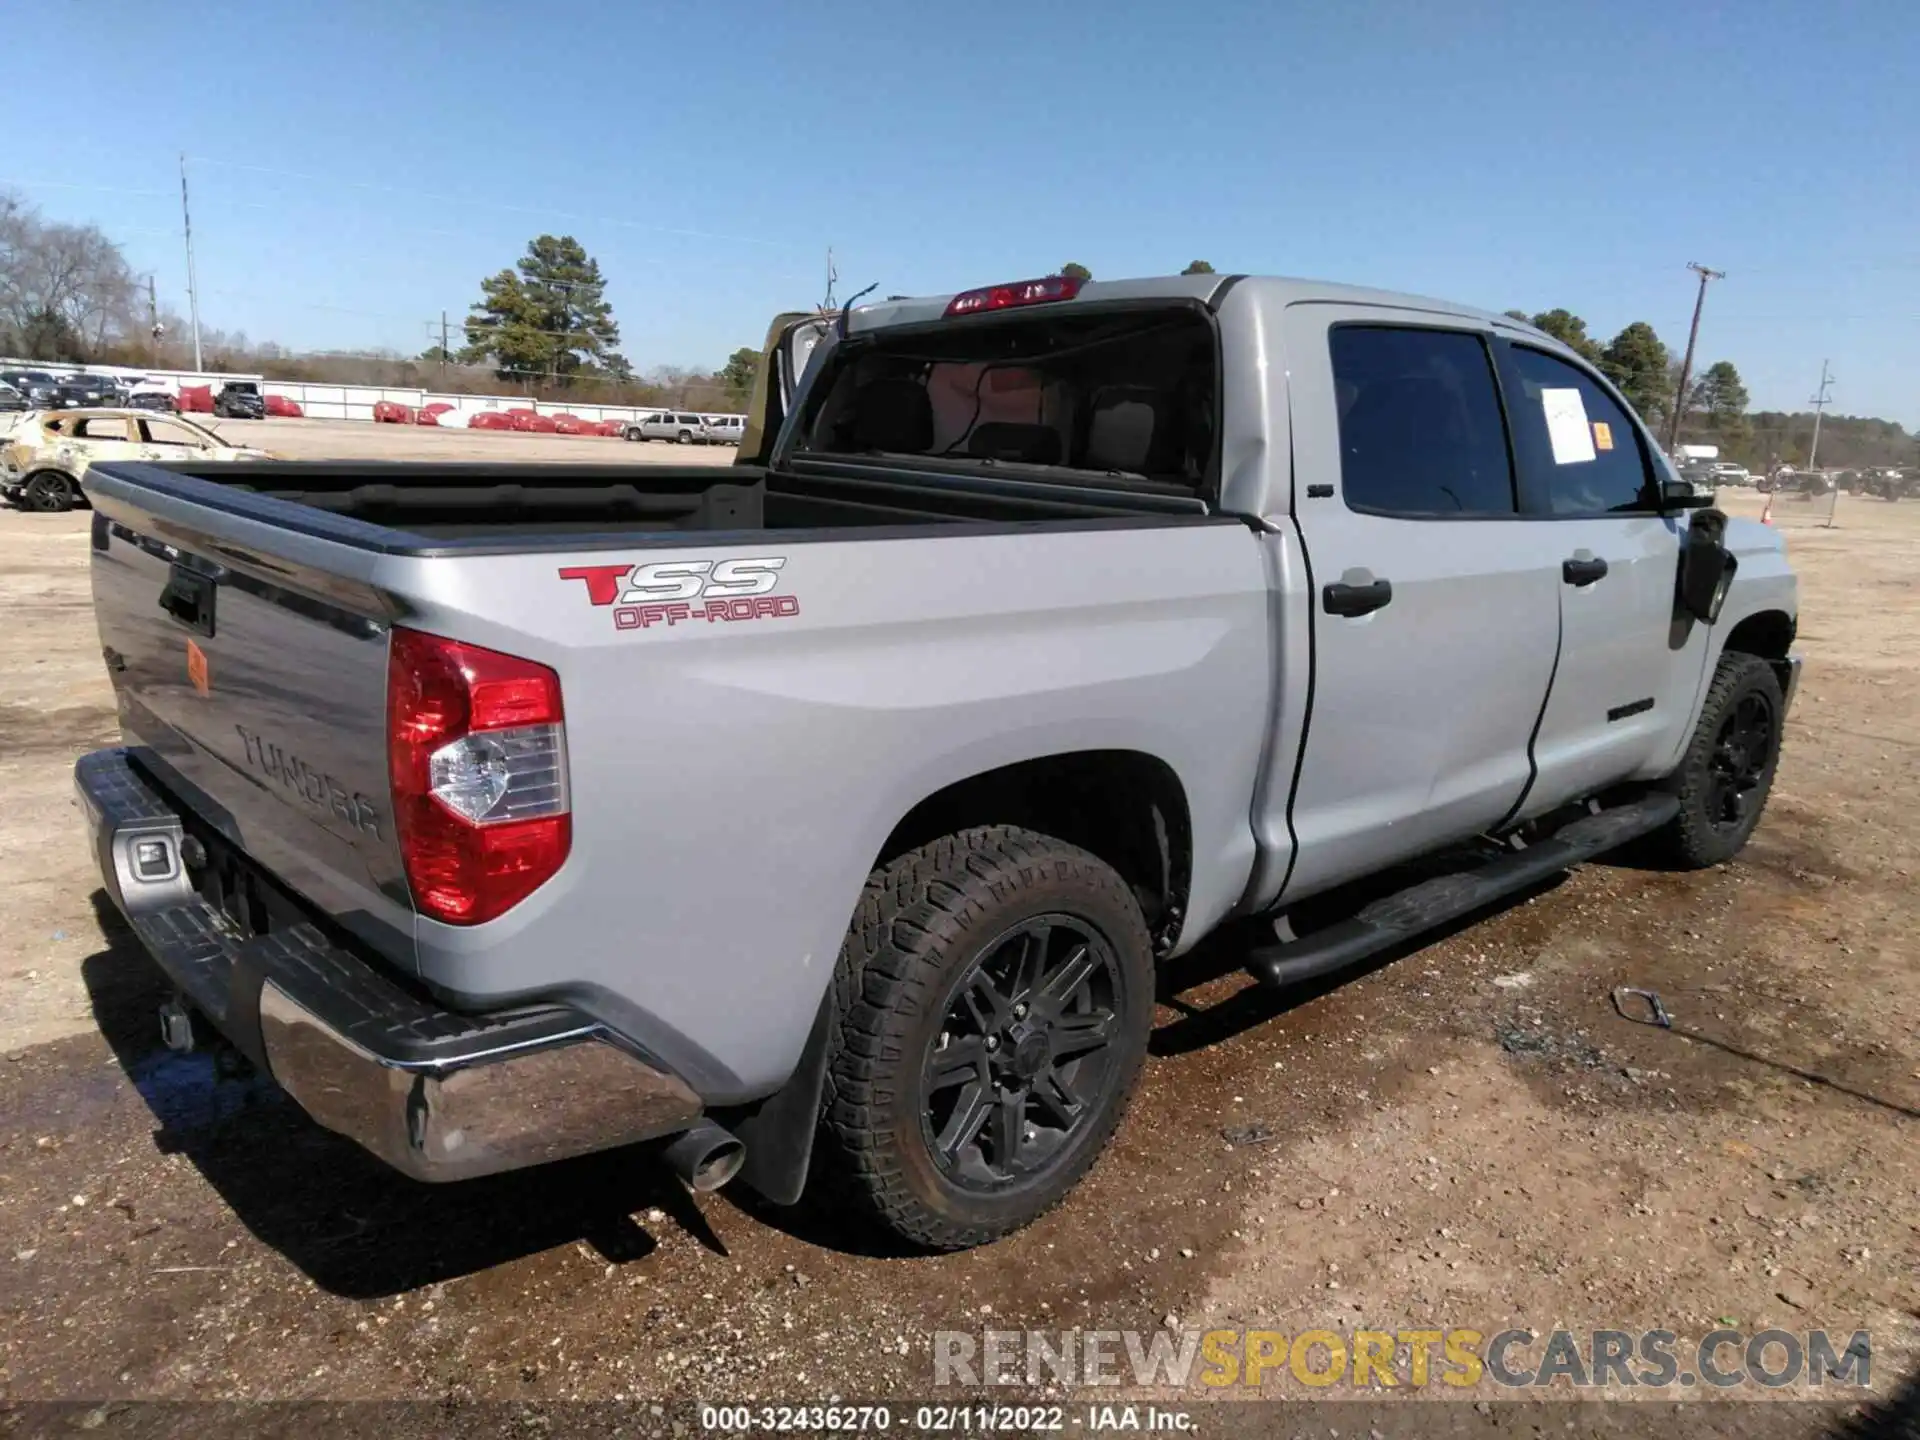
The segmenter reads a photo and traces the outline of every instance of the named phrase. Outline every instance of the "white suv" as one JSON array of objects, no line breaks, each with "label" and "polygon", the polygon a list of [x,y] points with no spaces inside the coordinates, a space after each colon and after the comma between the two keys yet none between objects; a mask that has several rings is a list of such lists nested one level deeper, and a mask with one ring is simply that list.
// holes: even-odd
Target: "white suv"
[{"label": "white suv", "polygon": [[740,415],[710,415],[705,418],[707,438],[710,443],[740,445],[745,427],[745,417]]},{"label": "white suv", "polygon": [[704,443],[709,439],[705,420],[697,413],[657,411],[642,414],[637,422],[628,423],[624,431],[624,438],[630,441],[651,440],[666,440],[683,444]]}]

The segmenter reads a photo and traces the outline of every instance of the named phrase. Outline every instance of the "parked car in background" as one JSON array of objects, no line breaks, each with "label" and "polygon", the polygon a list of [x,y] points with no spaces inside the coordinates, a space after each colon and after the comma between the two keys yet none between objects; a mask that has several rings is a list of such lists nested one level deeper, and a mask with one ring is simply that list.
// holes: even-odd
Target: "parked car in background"
[{"label": "parked car in background", "polygon": [[1776,494],[1796,494],[1809,497],[1825,495],[1834,489],[1833,477],[1821,471],[1799,470],[1787,468],[1776,472],[1764,488]]},{"label": "parked car in background", "polygon": [[697,413],[657,411],[642,414],[639,420],[628,425],[623,435],[628,441],[663,440],[684,444],[704,443],[708,437],[704,417]]},{"label": "parked car in background", "polygon": [[84,499],[84,481],[91,464],[108,460],[225,462],[274,459],[268,451],[233,445],[212,431],[182,419],[157,417],[138,410],[115,408],[50,412],[33,411],[21,416],[0,447],[0,494],[26,509],[45,512],[66,511]]},{"label": "parked car in background", "polygon": [[745,417],[741,415],[711,415],[704,417],[708,443],[739,445],[745,430]]},{"label": "parked car in background", "polygon": [[25,411],[31,407],[26,398],[20,391],[10,384],[0,380],[0,412],[16,413]]},{"label": "parked car in background", "polygon": [[1862,472],[1858,488],[1865,494],[1892,501],[1920,495],[1920,471],[1880,468]]},{"label": "parked car in background", "polygon": [[67,377],[62,383],[62,390],[81,399],[78,403],[91,406],[117,405],[123,403],[128,389],[118,377],[100,374],[83,372]]},{"label": "parked car in background", "polygon": [[135,390],[125,401],[125,407],[159,413],[179,414],[178,398],[171,392],[156,388]]},{"label": "parked car in background", "polygon": [[48,372],[37,370],[9,370],[0,372],[0,380],[12,386],[35,408],[52,408],[59,382]]},{"label": "parked car in background", "polygon": [[250,382],[229,382],[215,395],[213,412],[216,416],[238,419],[265,419],[266,410],[264,398],[257,384]]},{"label": "parked car in background", "polygon": [[1748,486],[1752,484],[1752,478],[1749,471],[1744,467],[1730,462],[1722,462],[1709,467],[1708,478],[1712,486]]}]

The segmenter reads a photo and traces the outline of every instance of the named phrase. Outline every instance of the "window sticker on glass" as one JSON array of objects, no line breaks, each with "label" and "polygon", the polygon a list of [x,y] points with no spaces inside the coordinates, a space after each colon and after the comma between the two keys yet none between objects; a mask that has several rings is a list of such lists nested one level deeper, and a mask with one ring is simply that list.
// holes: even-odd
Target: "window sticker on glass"
[{"label": "window sticker on glass", "polygon": [[1573,388],[1543,388],[1539,393],[1548,430],[1553,459],[1556,465],[1567,465],[1594,461],[1597,455],[1580,390]]},{"label": "window sticker on glass", "polygon": [[1611,451],[1614,446],[1610,424],[1603,421],[1593,421],[1592,426],[1594,443],[1597,450],[1602,451]]}]

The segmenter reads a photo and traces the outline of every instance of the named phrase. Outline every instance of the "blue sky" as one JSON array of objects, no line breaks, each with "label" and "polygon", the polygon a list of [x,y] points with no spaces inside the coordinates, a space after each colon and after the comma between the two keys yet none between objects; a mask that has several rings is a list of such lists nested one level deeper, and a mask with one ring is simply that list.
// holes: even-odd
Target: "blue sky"
[{"label": "blue sky", "polygon": [[1104,277],[1172,272],[1198,256],[1225,270],[1313,276],[1430,293],[1496,308],[1573,308],[1603,338],[1635,318],[1684,344],[1695,259],[1729,273],[1709,294],[1700,355],[1737,363],[1759,408],[1800,408],[1831,358],[1837,410],[1920,423],[1920,34],[1908,0],[1873,3],[1471,3],[902,3],[508,4],[358,3],[183,6],[106,0],[22,7],[8,19],[9,53],[70,57],[81,102],[17,133],[0,160],[0,179],[56,217],[97,221],[185,314],[176,155],[189,155],[203,322],[299,348],[421,348],[443,307],[458,322],[485,275],[511,262],[536,232],[574,233],[601,262],[634,364],[716,365],[736,345],[758,343],[771,312],[820,299],[825,248],[835,247],[843,294],[877,280],[883,293],[937,292],[1045,272],[1074,258]]}]

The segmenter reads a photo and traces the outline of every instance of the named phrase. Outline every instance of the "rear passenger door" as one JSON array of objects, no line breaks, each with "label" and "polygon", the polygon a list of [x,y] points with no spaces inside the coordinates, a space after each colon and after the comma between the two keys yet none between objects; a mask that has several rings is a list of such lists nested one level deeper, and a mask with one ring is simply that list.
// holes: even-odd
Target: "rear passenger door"
[{"label": "rear passenger door", "polygon": [[1570,358],[1514,340],[1500,346],[1528,529],[1543,560],[1556,569],[1562,640],[1552,688],[1533,747],[1537,776],[1521,814],[1535,815],[1627,779],[1661,774],[1673,764],[1702,674],[1706,650],[1705,628],[1676,617],[1677,573],[1686,512],[1663,513],[1659,485],[1662,471],[1649,439],[1608,385]]},{"label": "rear passenger door", "polygon": [[1559,577],[1525,541],[1489,326],[1476,320],[1381,308],[1305,304],[1288,308],[1284,331],[1294,461],[1293,506],[1312,578],[1312,699],[1289,811],[1297,858],[1282,898],[1294,899],[1492,826],[1519,804],[1530,778],[1528,742],[1549,689],[1557,644]]}]

